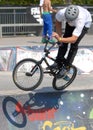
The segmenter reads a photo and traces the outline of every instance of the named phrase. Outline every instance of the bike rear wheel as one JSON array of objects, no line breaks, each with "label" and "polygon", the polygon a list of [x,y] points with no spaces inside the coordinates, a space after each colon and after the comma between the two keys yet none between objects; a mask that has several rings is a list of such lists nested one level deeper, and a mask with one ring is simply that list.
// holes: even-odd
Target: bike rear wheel
[{"label": "bike rear wheel", "polygon": [[77,68],[73,65],[71,65],[69,71],[67,71],[67,73],[63,76],[61,78],[57,78],[57,76],[54,77],[52,84],[54,89],[59,90],[63,90],[71,84],[75,78],[77,74]]},{"label": "bike rear wheel", "polygon": [[38,64],[38,62],[36,60],[32,59],[25,59],[17,63],[13,71],[12,77],[13,75],[13,80],[16,86],[20,89],[21,89],[25,91],[30,91],[36,89],[41,83],[43,79],[43,70],[40,64]]}]

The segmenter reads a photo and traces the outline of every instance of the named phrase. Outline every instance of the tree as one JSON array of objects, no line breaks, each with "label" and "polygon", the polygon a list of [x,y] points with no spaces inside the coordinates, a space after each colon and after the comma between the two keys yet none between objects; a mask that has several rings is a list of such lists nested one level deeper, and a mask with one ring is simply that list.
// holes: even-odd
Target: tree
[{"label": "tree", "polygon": [[[18,6],[23,5],[21,6],[26,5],[24,6],[31,5],[36,5],[37,4],[38,5],[39,4],[39,0],[0,0],[0,4],[1,6],[4,5],[17,5]],[[52,5],[59,5],[72,4],[70,3],[74,4],[85,5],[93,5],[93,0],[52,0]]]}]

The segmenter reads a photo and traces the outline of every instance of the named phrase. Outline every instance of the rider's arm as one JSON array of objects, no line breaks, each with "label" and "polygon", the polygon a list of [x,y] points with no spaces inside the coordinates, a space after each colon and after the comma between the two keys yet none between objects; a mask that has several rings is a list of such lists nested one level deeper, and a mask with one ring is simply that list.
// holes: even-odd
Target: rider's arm
[{"label": "rider's arm", "polygon": [[60,22],[56,20],[55,24],[56,28],[56,32],[58,33],[61,38],[62,34],[62,22]]},{"label": "rider's arm", "polygon": [[73,35],[70,37],[66,37],[68,38],[60,37],[55,31],[53,34],[53,38],[54,36],[58,41],[62,43],[62,42],[65,43],[75,43],[78,38],[78,36]]},{"label": "rider's arm", "polygon": [[78,37],[74,35],[70,36],[72,37],[63,38],[62,35],[62,22],[59,22],[57,19],[55,24],[56,26],[56,31],[57,33],[54,32],[53,35],[59,42],[70,43],[74,43],[77,39]]}]

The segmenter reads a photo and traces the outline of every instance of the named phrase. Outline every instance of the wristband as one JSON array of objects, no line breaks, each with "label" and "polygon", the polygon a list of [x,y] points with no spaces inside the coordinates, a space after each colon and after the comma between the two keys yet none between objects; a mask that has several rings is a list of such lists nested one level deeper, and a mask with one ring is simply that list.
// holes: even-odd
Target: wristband
[{"label": "wristband", "polygon": [[62,42],[62,38],[61,37],[57,40],[60,42]]}]

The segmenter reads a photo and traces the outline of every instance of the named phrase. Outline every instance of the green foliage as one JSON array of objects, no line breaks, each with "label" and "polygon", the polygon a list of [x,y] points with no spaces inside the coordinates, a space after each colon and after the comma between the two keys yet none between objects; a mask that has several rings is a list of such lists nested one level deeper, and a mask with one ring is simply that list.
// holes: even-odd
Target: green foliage
[{"label": "green foliage", "polygon": [[[18,5],[16,6],[20,5],[18,6],[23,5],[21,6],[28,5],[38,5],[39,4],[39,0],[0,0],[0,5]],[[93,0],[51,0],[53,6],[54,5],[62,5],[70,3],[69,2],[73,4],[86,5],[93,5]]]},{"label": "green foliage", "polygon": [[85,5],[93,5],[93,0],[72,0],[73,5],[74,4]]}]

